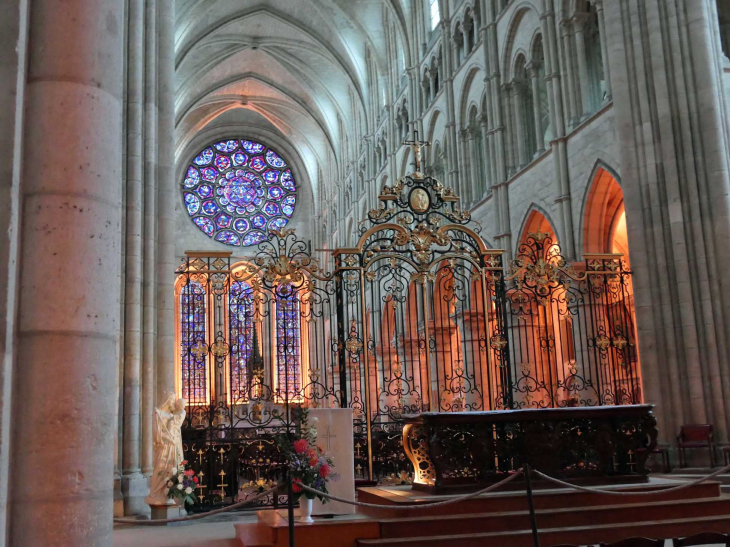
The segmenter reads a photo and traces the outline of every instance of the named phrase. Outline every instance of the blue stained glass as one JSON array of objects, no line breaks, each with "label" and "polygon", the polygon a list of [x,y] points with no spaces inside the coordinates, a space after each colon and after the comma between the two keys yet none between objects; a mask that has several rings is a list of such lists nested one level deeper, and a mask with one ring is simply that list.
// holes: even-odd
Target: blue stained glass
[{"label": "blue stained glass", "polygon": [[249,285],[240,281],[235,281],[230,285],[228,310],[229,336],[231,343],[231,389],[234,404],[257,394],[252,392],[251,380],[248,376],[247,366],[253,346],[253,332],[255,315],[253,292]]},{"label": "blue stained glass", "polygon": [[216,224],[217,224],[219,228],[226,228],[230,226],[232,219],[229,215],[224,214],[220,214],[216,219]]},{"label": "blue stained glass", "polygon": [[[248,140],[226,139],[210,144],[188,166],[182,186],[191,190],[183,192],[185,207],[198,228],[217,241],[233,246],[254,245],[266,239],[265,229],[284,229],[294,212],[296,201],[296,184],[290,169],[286,168],[286,161],[274,150],[259,142]],[[237,361],[232,358],[232,365]]]},{"label": "blue stained glass", "polygon": [[238,246],[240,245],[240,237],[233,232],[228,230],[225,230],[218,233],[215,237],[217,241],[231,245]]},{"label": "blue stained glass", "polygon": [[287,170],[282,173],[281,179],[281,183],[284,188],[292,192],[296,191],[295,190],[295,183],[290,170]]},{"label": "blue stained glass", "polygon": [[194,163],[198,165],[206,165],[210,164],[213,158],[214,153],[212,148],[209,147],[204,150],[194,159]]},{"label": "blue stained glass", "polygon": [[198,170],[194,166],[189,166],[184,184],[187,188],[191,188],[195,186],[200,180],[200,175]]},{"label": "blue stained glass", "polygon": [[272,150],[270,148],[266,153],[266,159],[269,164],[274,167],[281,168],[285,167],[286,165],[282,158]]},{"label": "blue stained glass", "polygon": [[234,151],[238,146],[238,140],[228,140],[224,141],[214,144],[215,148],[220,152],[228,153]]},{"label": "blue stained glass", "polygon": [[215,228],[211,220],[205,217],[200,217],[200,216],[193,219],[196,225],[198,225],[208,236],[212,236]]},{"label": "blue stained glass", "polygon": [[259,143],[254,141],[242,140],[241,142],[244,149],[248,152],[252,154],[260,153],[264,151],[265,146]]},{"label": "blue stained glass", "polygon": [[287,393],[289,398],[297,398],[301,387],[301,347],[299,303],[295,291],[287,292],[279,288],[276,301],[276,338],[277,350],[276,355],[277,391]]},{"label": "blue stained glass", "polygon": [[269,223],[269,229],[274,229],[279,230],[285,227],[287,223],[287,220],[282,218],[278,218],[271,220]]},{"label": "blue stained glass", "polygon": [[219,171],[224,171],[231,166],[231,159],[224,155],[218,155],[215,160],[215,164]]},{"label": "blue stained glass", "polygon": [[195,194],[187,192],[184,195],[185,202],[188,212],[191,216],[195,214],[199,211],[200,207],[200,200]]},{"label": "blue stained glass", "polygon": [[264,179],[269,183],[273,183],[277,182],[279,175],[279,171],[273,170],[267,170],[263,175]]},{"label": "blue stained glass", "polygon": [[242,152],[239,151],[232,155],[233,164],[237,166],[241,166],[246,164],[248,160],[248,156]]},{"label": "blue stained glass", "polygon": [[235,220],[234,227],[234,229],[239,232],[242,233],[246,232],[249,228],[249,224],[247,220],[242,218]]},{"label": "blue stained glass", "polygon": [[243,245],[248,246],[253,245],[265,240],[266,236],[261,232],[252,231],[247,234],[246,235],[243,240]]},{"label": "blue stained glass", "polygon": [[180,359],[183,397],[192,404],[205,403],[207,394],[207,354],[198,354],[192,350],[199,343],[204,345],[206,341],[206,320],[207,298],[206,290],[204,285],[194,280],[189,280],[182,288],[180,295]]},{"label": "blue stained glass", "polygon": [[207,181],[215,181],[216,178],[218,174],[218,172],[215,168],[211,167],[206,167],[201,170],[202,176],[203,179]]},{"label": "blue stained glass", "polygon": [[261,171],[266,167],[264,160],[261,156],[257,156],[257,157],[252,158],[250,162],[250,166],[255,170],[260,172]]},{"label": "blue stained glass", "polygon": [[272,216],[272,217],[280,214],[279,206],[275,203],[271,202],[267,202],[264,207],[263,210],[267,215]]},{"label": "blue stained glass", "polygon": [[206,201],[203,205],[203,212],[209,215],[213,215],[219,212],[220,210],[219,206],[213,201]]}]

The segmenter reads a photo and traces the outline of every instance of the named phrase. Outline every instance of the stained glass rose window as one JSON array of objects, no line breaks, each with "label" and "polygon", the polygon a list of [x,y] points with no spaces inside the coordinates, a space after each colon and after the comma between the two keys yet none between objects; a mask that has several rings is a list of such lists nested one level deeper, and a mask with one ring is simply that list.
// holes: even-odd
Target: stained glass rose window
[{"label": "stained glass rose window", "polygon": [[252,246],[265,239],[267,230],[284,228],[293,215],[297,199],[297,189],[295,180],[287,163],[276,151],[261,143],[250,140],[226,139],[212,144],[201,151],[188,166],[183,183],[183,197],[186,210],[199,229],[214,240],[233,246]]}]

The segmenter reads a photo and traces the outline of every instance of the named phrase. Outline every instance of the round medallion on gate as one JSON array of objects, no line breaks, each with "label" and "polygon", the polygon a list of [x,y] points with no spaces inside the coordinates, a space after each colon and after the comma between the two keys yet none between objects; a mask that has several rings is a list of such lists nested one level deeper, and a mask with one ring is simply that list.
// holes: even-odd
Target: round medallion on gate
[{"label": "round medallion on gate", "polygon": [[417,213],[422,213],[426,212],[429,208],[430,204],[430,199],[428,193],[424,189],[420,188],[415,188],[410,195],[409,202],[412,209]]}]

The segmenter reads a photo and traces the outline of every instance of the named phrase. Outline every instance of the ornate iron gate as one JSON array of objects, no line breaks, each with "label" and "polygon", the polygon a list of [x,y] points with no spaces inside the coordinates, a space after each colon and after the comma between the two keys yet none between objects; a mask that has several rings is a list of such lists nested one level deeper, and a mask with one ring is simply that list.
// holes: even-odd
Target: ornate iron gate
[{"label": "ornate iron gate", "polygon": [[629,273],[619,255],[589,255],[583,265],[568,264],[548,234],[531,234],[521,246],[515,260],[505,267],[501,251],[487,248],[468,212],[459,210],[457,196],[434,179],[416,173],[383,190],[378,207],[361,226],[357,247],[334,250],[335,272],[322,272],[305,244],[290,231],[272,232],[252,258],[232,265],[229,253],[190,253],[177,273],[176,305],[180,311],[179,389],[190,405],[183,433],[186,453],[200,479],[200,491],[206,505],[226,504],[260,491],[282,478],[284,462],[273,441],[281,427],[283,409],[293,405],[353,408],[356,477],[396,483],[409,481],[411,470],[402,447],[402,415],[427,411],[445,412],[633,403],[641,400]]}]

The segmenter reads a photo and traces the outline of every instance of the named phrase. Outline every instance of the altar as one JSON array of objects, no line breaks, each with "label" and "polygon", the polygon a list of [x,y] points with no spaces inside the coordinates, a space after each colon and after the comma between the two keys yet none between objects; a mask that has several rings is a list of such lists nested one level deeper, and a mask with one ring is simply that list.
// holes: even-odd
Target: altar
[{"label": "altar", "polygon": [[414,489],[435,493],[475,489],[503,479],[526,464],[551,476],[581,482],[643,482],[647,480],[646,460],[657,443],[656,420],[652,412],[653,405],[621,405],[623,406],[581,407],[450,413],[429,412],[404,416],[403,447],[414,468]]}]

